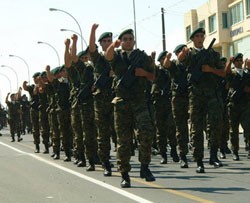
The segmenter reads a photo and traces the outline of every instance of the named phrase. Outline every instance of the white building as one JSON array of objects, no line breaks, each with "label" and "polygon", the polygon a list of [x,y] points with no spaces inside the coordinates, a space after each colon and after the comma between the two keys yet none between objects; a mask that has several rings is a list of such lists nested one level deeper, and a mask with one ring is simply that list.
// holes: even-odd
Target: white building
[{"label": "white building", "polygon": [[221,53],[222,56],[229,57],[239,52],[244,54],[244,58],[250,58],[250,0],[209,0],[209,1],[196,9],[191,10],[185,14],[185,21],[184,23],[186,31],[186,39],[188,47],[192,46],[192,42],[188,39],[193,30],[199,27],[203,27],[206,31],[206,35],[205,46],[209,45],[213,38],[216,38],[216,41],[214,45],[214,48]]}]

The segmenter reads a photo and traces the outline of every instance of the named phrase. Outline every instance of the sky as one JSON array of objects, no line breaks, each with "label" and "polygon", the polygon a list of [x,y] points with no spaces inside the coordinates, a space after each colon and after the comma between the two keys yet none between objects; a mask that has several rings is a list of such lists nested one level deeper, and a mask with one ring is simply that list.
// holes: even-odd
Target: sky
[{"label": "sky", "polygon": [[[64,46],[64,40],[71,37],[74,32],[78,33],[82,32],[83,41],[81,42],[79,37],[77,49],[80,51],[86,48],[85,42],[88,44],[91,27],[94,23],[100,24],[95,34],[97,39],[104,32],[109,31],[113,32],[115,41],[119,33],[126,29],[130,28],[134,29],[134,25],[136,25],[136,29],[137,47],[149,54],[155,50],[157,55],[163,50],[162,35],[162,15],[161,8],[164,8],[164,21],[166,41],[166,50],[172,52],[176,45],[185,42],[184,14],[190,10],[198,7],[207,2],[209,0],[108,0],[104,1],[100,0],[93,0],[89,1],[85,0],[0,0],[0,103],[5,106],[4,101],[8,92],[16,92],[18,87],[22,86],[23,81],[27,81],[32,84],[32,77],[33,73],[45,70],[46,65],[50,65],[52,68],[63,64]],[[49,8],[55,8],[63,11],[50,11]],[[66,29],[74,31],[60,31],[60,29]],[[14,55],[19,57],[9,57],[9,55]],[[28,95],[23,89],[22,93]],[[37,44],[39,40],[43,44]]]}]

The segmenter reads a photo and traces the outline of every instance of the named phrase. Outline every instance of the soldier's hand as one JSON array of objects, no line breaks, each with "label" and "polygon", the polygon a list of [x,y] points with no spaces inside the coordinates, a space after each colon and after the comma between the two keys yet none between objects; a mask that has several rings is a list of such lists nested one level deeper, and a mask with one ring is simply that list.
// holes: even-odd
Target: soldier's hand
[{"label": "soldier's hand", "polygon": [[250,59],[247,58],[245,61],[245,65],[244,66],[249,69],[250,67]]},{"label": "soldier's hand", "polygon": [[140,68],[136,68],[135,71],[135,76],[144,77],[146,77],[147,73],[144,69]]},{"label": "soldier's hand", "polygon": [[163,67],[168,68],[171,66],[171,59],[170,61],[172,54],[171,53],[167,53],[165,58],[163,62]]},{"label": "soldier's hand", "polygon": [[208,65],[202,65],[202,72],[211,72],[211,67]]},{"label": "soldier's hand", "polygon": [[245,86],[244,88],[244,92],[249,93],[250,93],[250,87],[249,86]]},{"label": "soldier's hand", "polygon": [[185,47],[181,50],[183,51],[180,51],[177,55],[177,57],[179,61],[183,61],[186,57],[190,50],[188,47]]},{"label": "soldier's hand", "polygon": [[45,69],[47,72],[50,72],[50,66],[48,64]]},{"label": "soldier's hand", "polygon": [[114,77],[114,75],[115,75],[113,70],[110,70],[109,73],[109,77]]},{"label": "soldier's hand", "polygon": [[95,31],[96,31],[97,27],[98,29],[99,24],[96,24],[96,23],[92,25],[92,30]]},{"label": "soldier's hand", "polygon": [[27,85],[29,83],[26,81],[24,81],[23,84]]},{"label": "soldier's hand", "polygon": [[231,56],[233,57],[230,57],[229,61],[232,63],[234,61],[235,57]]},{"label": "soldier's hand", "polygon": [[73,41],[77,41],[78,38],[76,34],[73,34],[71,37],[71,38]]},{"label": "soldier's hand", "polygon": [[114,47],[114,48],[118,48],[120,46],[121,42],[120,40],[117,40],[113,43]]},{"label": "soldier's hand", "polygon": [[70,45],[70,39],[67,38],[64,42],[65,46],[69,47]]},{"label": "soldier's hand", "polygon": [[152,51],[154,52],[151,52],[151,56],[154,61],[155,61],[156,53],[156,51]]}]

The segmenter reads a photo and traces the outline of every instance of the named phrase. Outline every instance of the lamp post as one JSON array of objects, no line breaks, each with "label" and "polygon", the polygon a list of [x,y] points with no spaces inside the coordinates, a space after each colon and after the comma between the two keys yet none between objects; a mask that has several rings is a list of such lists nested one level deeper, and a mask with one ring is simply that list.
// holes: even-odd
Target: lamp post
[{"label": "lamp post", "polygon": [[15,57],[21,59],[25,64],[27,68],[28,74],[28,81],[30,85],[30,69],[28,64],[22,57],[10,54],[9,57]]},{"label": "lamp post", "polygon": [[[74,16],[66,11],[59,9],[53,8],[49,8],[50,11],[59,11],[64,13],[68,15],[72,18],[73,18],[73,20],[77,23],[80,33],[81,38],[82,40],[83,38],[82,31],[81,27],[79,23]],[[81,39],[81,49],[83,50],[83,43]]]},{"label": "lamp post", "polygon": [[1,67],[6,67],[10,69],[14,72],[16,76],[17,85],[17,89],[18,91],[18,86],[19,82],[18,81],[18,77],[17,73],[14,68],[11,67],[6,65],[1,65]]},{"label": "lamp post", "polygon": [[12,91],[11,82],[10,78],[6,75],[2,73],[0,73],[0,75],[5,77],[9,82],[9,87],[10,91],[8,92],[11,92]]},{"label": "lamp post", "polygon": [[67,31],[72,32],[76,34],[81,37],[82,40],[83,42],[84,40],[84,42],[87,48],[87,46],[88,46],[86,41],[83,36],[81,36],[81,34],[73,30],[67,29],[62,28],[62,29],[59,30],[62,31]]},{"label": "lamp post", "polygon": [[134,30],[135,44],[135,48],[137,48],[137,38],[136,25],[136,13],[135,4],[135,0],[133,0],[133,9],[134,23]]},{"label": "lamp post", "polygon": [[45,44],[52,48],[55,52],[57,56],[59,65],[60,67],[60,58],[58,52],[55,48],[55,47],[50,44],[46,42],[39,41],[36,43],[41,44]]}]

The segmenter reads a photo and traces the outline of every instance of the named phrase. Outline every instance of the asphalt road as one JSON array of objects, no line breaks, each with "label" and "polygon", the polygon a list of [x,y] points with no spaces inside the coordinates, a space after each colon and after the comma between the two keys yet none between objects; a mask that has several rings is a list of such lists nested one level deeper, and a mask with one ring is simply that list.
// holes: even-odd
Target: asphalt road
[{"label": "asphalt road", "polygon": [[102,169],[100,165],[96,165],[96,171],[92,172],[86,172],[85,168],[78,168],[71,162],[67,163],[63,162],[64,155],[61,151],[61,160],[53,160],[50,156],[40,153],[35,155],[32,135],[23,135],[23,141],[11,143],[8,129],[4,129],[0,138],[0,203],[81,203],[89,202],[106,203],[152,202],[167,203],[214,202],[226,203],[224,202],[249,202],[250,196],[250,159],[247,159],[247,153],[244,149],[244,145],[242,135],[240,135],[241,143],[240,156],[241,160],[237,162],[232,160],[232,155],[227,155],[227,159],[223,160],[224,167],[216,169],[208,164],[208,150],[206,149],[205,167],[207,172],[204,175],[195,173],[196,163],[192,162],[192,158],[191,154],[188,155],[189,163],[189,169],[181,169],[178,163],[174,163],[169,156],[169,163],[165,165],[158,164],[161,158],[159,155],[153,155],[151,169],[156,178],[156,182],[147,182],[139,177],[139,164],[137,160],[137,154],[131,158],[132,168],[130,174],[132,182],[132,187],[127,189],[120,189],[120,183],[121,179],[116,167],[115,158],[115,153],[112,152],[112,161],[114,165],[112,177],[104,177],[102,173]]}]

